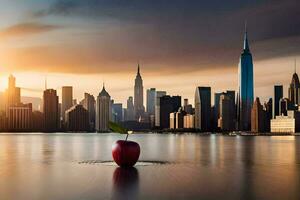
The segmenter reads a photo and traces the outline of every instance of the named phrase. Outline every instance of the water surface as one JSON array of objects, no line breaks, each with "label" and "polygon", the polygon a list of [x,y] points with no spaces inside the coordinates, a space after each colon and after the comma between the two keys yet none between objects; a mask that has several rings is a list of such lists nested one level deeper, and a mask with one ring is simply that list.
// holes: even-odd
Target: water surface
[{"label": "water surface", "polygon": [[[1,199],[10,200],[27,199],[31,200],[80,199],[198,199],[210,200],[229,199],[295,199],[300,200],[300,137],[289,136],[255,137],[234,137],[213,135],[209,136],[202,136],[190,134],[176,135],[148,134],[139,134],[130,136],[130,139],[137,141],[141,147],[141,155],[140,160],[145,162],[132,169],[124,170],[114,165],[100,163],[111,161],[111,146],[116,140],[121,139],[124,135],[114,134],[0,134],[0,189]],[[157,161],[151,165],[150,161]]]}]

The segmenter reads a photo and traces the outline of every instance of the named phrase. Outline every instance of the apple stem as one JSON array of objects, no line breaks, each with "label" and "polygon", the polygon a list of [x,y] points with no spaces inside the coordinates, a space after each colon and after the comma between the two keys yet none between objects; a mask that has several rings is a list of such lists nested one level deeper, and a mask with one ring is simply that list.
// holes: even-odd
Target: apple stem
[{"label": "apple stem", "polygon": [[127,133],[125,141],[127,141],[127,139],[129,135],[128,133]]}]

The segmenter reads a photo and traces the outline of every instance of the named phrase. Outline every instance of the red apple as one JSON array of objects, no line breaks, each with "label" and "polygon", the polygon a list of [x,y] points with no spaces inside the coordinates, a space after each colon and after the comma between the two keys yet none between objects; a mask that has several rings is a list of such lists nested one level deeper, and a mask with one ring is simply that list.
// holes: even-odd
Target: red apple
[{"label": "red apple", "polygon": [[114,160],[119,166],[124,167],[131,167],[135,165],[138,160],[140,153],[140,147],[138,143],[132,141],[124,140],[118,140],[112,147],[112,155]]}]

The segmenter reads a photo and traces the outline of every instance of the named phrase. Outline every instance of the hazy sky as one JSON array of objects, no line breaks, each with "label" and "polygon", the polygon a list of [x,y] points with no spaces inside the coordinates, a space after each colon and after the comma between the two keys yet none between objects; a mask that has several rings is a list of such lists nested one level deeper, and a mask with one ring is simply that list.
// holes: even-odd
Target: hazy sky
[{"label": "hazy sky", "polygon": [[244,24],[247,19],[250,47],[254,58],[255,84],[255,96],[260,96],[264,100],[273,95],[273,84],[284,84],[286,88],[294,70],[294,61],[297,56],[300,64],[300,0],[227,0],[225,4],[218,0],[132,0],[128,1],[116,0],[0,0],[0,91],[7,86],[7,74],[12,73],[17,77],[17,84],[23,88],[22,94],[41,97],[46,73],[48,78],[48,86],[57,89],[64,85],[73,85],[75,96],[79,101],[85,91],[97,95],[101,88],[104,80],[108,91],[117,102],[125,102],[128,96],[133,94],[133,87],[137,64],[140,61],[145,90],[153,86],[160,90],[164,90],[173,95],[181,95],[193,101],[195,86],[211,86],[214,92],[237,88],[237,69],[243,41]]}]

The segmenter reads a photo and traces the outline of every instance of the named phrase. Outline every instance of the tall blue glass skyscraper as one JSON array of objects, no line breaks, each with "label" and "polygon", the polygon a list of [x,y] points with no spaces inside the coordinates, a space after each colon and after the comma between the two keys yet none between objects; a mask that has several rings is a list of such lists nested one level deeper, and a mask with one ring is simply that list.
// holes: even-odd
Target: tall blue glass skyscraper
[{"label": "tall blue glass skyscraper", "polygon": [[246,131],[251,129],[251,108],[253,103],[254,97],[254,91],[253,70],[253,66],[252,55],[250,51],[248,40],[247,30],[246,28],[244,39],[244,44],[243,51],[241,55],[240,60],[238,71],[239,81],[239,91],[238,114],[239,130],[243,130]]}]

